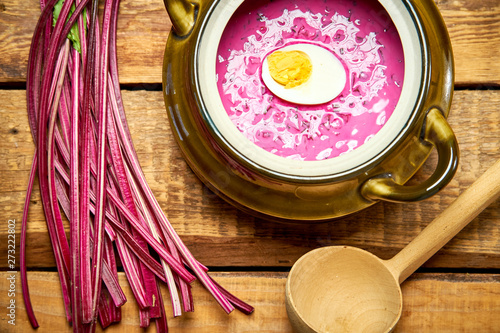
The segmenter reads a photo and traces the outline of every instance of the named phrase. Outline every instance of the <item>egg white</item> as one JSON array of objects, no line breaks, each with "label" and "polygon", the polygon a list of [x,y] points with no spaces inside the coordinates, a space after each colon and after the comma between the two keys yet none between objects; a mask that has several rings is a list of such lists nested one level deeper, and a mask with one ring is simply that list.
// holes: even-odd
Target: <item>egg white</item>
[{"label": "egg white", "polygon": [[302,84],[291,88],[286,88],[274,80],[269,71],[267,56],[264,60],[262,66],[262,78],[264,83],[271,92],[282,99],[296,104],[309,105],[313,105],[326,103],[337,97],[344,89],[347,79],[345,70],[339,59],[329,50],[313,44],[300,43],[287,46],[278,50],[283,51],[290,51],[295,50],[304,52],[308,55],[312,64],[312,72],[310,78]]}]

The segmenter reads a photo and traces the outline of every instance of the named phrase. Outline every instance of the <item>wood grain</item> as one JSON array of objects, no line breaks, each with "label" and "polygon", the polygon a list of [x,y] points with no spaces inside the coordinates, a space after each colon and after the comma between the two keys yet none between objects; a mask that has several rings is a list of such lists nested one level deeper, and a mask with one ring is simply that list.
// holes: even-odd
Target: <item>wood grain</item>
[{"label": "wood grain", "polygon": [[[120,2],[120,10],[117,35],[118,63],[122,83],[133,83],[137,84],[161,82],[161,71],[164,48],[171,26],[162,1],[149,1],[145,0],[135,1],[126,0]],[[2,0],[0,10],[0,82],[25,82],[27,63],[31,39],[40,14],[39,1],[35,0],[18,1],[14,0]]]},{"label": "wood grain", "polygon": [[[250,317],[237,312],[227,316],[201,286],[194,283],[195,313],[174,319],[166,296],[170,332],[291,332],[284,305],[284,283],[288,269],[303,253],[321,246],[346,244],[363,248],[382,258],[390,258],[418,234],[433,219],[500,157],[500,64],[497,60],[500,49],[500,0],[435,0],[445,20],[453,45],[456,69],[456,91],[449,121],[456,133],[461,151],[459,170],[451,183],[437,195],[425,201],[412,204],[380,203],[355,215],[330,223],[315,225],[283,225],[260,220],[239,211],[223,201],[205,187],[186,165],[172,137],[163,103],[161,91],[147,91],[160,87],[164,45],[172,27],[161,1],[121,0],[118,25],[118,58],[121,83],[128,89],[123,94],[128,121],[146,178],[174,227],[199,261],[222,272],[211,273],[222,285],[257,308]],[[395,332],[500,332],[500,202],[496,201],[424,265],[447,273],[416,273],[402,285],[404,297],[403,316]],[[37,0],[0,0],[0,124],[0,227],[0,253],[7,254],[7,220],[17,221],[17,245],[27,180],[34,148],[27,120],[24,87],[28,54],[31,37],[40,13]],[[41,325],[40,332],[71,332],[64,316],[60,289],[37,187],[32,198],[28,231],[28,259],[30,287],[36,313]],[[155,327],[145,330],[139,329],[137,308],[125,278],[120,272],[120,282],[130,301],[124,306],[122,324],[110,327],[109,332],[153,332]],[[31,332],[22,301],[20,279],[16,272],[16,327],[9,326],[6,315],[0,316],[0,332]],[[4,259],[0,264],[0,305],[4,310],[10,300],[7,263]],[[420,182],[432,172],[438,156],[433,155],[411,182]],[[462,273],[476,270],[485,274]]]},{"label": "wood grain", "polygon": [[[407,204],[380,203],[357,214],[331,223],[314,225],[283,225],[257,219],[230,206],[204,187],[185,163],[171,134],[161,94],[161,92],[139,91],[123,91],[126,112],[140,161],[149,183],[168,217],[186,244],[200,261],[209,266],[290,267],[302,254],[316,247],[343,244],[364,248],[383,258],[388,258],[399,251],[466,188],[500,157],[500,114],[497,107],[500,103],[500,91],[456,91],[449,121],[457,136],[461,150],[461,159],[458,171],[451,183],[436,196],[422,202]],[[3,126],[0,130],[0,210],[4,219],[16,219],[20,224],[27,180],[33,152],[33,146],[27,121],[23,91],[0,91],[0,115]],[[500,268],[500,203],[496,201],[427,263],[428,267]],[[54,265],[37,187],[33,194],[28,231],[28,266],[33,267],[53,267]],[[437,157],[432,155],[429,161],[412,181],[420,181],[430,174]],[[6,223],[0,227],[0,240],[6,239]],[[0,254],[6,251],[6,242],[0,242]],[[5,267],[6,262],[0,262],[0,267]]]},{"label": "wood grain", "polygon": [[[500,84],[500,62],[496,61],[500,48],[500,3],[496,0],[435,0],[443,16],[451,38],[456,62],[456,81],[458,85],[480,85],[487,86]],[[171,25],[162,2],[142,0],[121,0],[118,33],[118,54],[121,83],[149,84],[161,82],[161,70],[164,47]],[[39,15],[39,6],[36,0],[19,1],[15,0],[1,0],[0,12],[0,82],[24,82],[30,41]]]},{"label": "wood grain", "polygon": [[[484,85],[500,85],[499,77],[495,78],[491,74],[500,72],[500,63],[495,61],[496,55],[500,50],[500,36],[498,32],[500,29],[500,2],[497,0],[470,1],[466,0],[435,0],[436,3],[441,12],[448,30],[452,43],[454,53],[456,70],[456,84],[461,85],[477,84]],[[471,66],[475,62],[477,63]]]},{"label": "wood grain", "polygon": [[[490,274],[421,274],[413,275],[402,287],[404,303],[402,317],[394,332],[497,332],[500,325],[500,275]],[[270,332],[283,333],[292,332],[284,306],[286,273],[241,272],[237,273],[219,272],[211,274],[215,279],[229,290],[255,307],[255,312],[248,317],[236,311],[227,316],[209,294],[197,282],[193,286],[195,311],[177,318],[172,318],[170,305],[166,304],[170,333],[190,332],[211,333],[233,332]],[[65,318],[57,274],[52,272],[31,272],[28,276],[30,287],[30,294],[40,327],[36,332],[66,332],[71,330]],[[125,277],[120,272],[120,283],[129,301],[122,308],[122,324],[109,327],[105,332],[155,332],[154,324],[147,330],[139,329],[138,310]],[[16,310],[16,327],[11,327],[3,315],[0,320],[0,331],[19,332],[30,332],[31,328],[26,316],[20,288],[19,274],[17,275]],[[8,280],[9,272],[0,272],[0,294],[6,295],[9,288]],[[5,308],[10,299],[3,296],[0,300],[0,307]],[[167,304],[168,300],[165,287],[162,291]]]}]

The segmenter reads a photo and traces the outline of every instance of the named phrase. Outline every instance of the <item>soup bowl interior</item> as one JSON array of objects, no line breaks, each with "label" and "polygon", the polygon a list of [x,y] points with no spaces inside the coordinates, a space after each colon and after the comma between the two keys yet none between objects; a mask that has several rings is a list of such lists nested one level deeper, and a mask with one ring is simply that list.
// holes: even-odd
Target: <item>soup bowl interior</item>
[{"label": "soup bowl interior", "polygon": [[[225,109],[215,83],[223,78],[217,76],[216,65],[220,60],[218,52],[219,44],[235,11],[243,4],[244,0],[229,1],[229,0],[217,2],[204,22],[197,44],[195,73],[196,87],[199,92],[202,115],[216,138],[230,151],[248,163],[270,173],[300,177],[321,177],[354,173],[388,152],[407,134],[407,130],[418,115],[427,73],[425,44],[418,24],[413,13],[409,11],[403,0],[381,0],[380,4],[393,22],[400,37],[404,55],[404,75],[400,97],[392,114],[380,130],[369,140],[355,149],[336,157],[313,161],[285,158],[265,150],[249,140],[232,122]],[[363,4],[363,1],[358,1],[358,6]]]}]

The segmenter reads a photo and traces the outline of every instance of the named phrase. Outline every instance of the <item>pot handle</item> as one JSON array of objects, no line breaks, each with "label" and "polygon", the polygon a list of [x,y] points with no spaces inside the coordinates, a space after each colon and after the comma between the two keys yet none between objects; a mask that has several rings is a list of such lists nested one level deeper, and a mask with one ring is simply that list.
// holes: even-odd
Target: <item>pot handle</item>
[{"label": "pot handle", "polygon": [[177,35],[182,37],[188,35],[194,27],[196,19],[196,14],[197,10],[195,5],[188,0],[164,0],[164,4],[168,14],[172,23],[173,29]]},{"label": "pot handle", "polygon": [[432,196],[448,184],[455,174],[458,165],[459,155],[458,143],[454,134],[447,121],[439,109],[433,107],[427,114],[424,126],[424,141],[435,146],[438,153],[438,161],[435,172],[426,180],[422,184],[407,186],[398,184],[392,179],[385,175],[377,178],[371,178],[364,183],[361,188],[361,194],[366,198],[370,200],[382,200],[394,202],[405,202],[422,200]]}]

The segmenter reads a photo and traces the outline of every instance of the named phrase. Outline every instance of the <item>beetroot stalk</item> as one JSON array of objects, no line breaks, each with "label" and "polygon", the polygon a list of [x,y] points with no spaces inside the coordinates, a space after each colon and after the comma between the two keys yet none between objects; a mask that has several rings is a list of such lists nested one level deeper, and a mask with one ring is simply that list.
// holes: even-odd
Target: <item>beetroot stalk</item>
[{"label": "beetroot stalk", "polygon": [[23,298],[29,321],[33,328],[38,328],[39,325],[35,316],[30,298],[29,288],[28,284],[26,268],[26,240],[27,226],[29,207],[31,195],[37,170],[38,154],[35,149],[32,165],[30,172],[24,207],[22,219],[20,241],[20,270]]},{"label": "beetroot stalk", "polygon": [[[145,194],[148,201],[151,205],[156,218],[157,218],[168,237],[170,237],[186,261],[188,265],[206,288],[218,302],[224,310],[228,313],[232,312],[235,309],[227,299],[217,288],[203,269],[198,264],[196,260],[177,234],[164,214],[149,186],[145,178],[139,163],[134,152],[135,151],[128,138],[129,136],[126,132],[123,121],[117,124],[118,129],[122,139],[122,143],[127,154],[127,157],[131,165],[134,176],[138,179],[141,189]],[[117,118],[123,119],[117,114]]]},{"label": "beetroot stalk", "polygon": [[[105,259],[103,263],[103,270],[102,279],[107,289],[110,293],[113,300],[116,306],[120,306],[126,303],[126,298],[119,284],[118,280],[118,276],[116,274],[116,263],[113,267],[109,265],[107,260]],[[67,215],[70,216],[70,200],[68,194],[63,190],[58,192],[58,196],[59,202],[61,206]],[[56,178],[56,182],[59,179],[69,185],[70,184],[70,180],[69,176],[64,168],[61,163],[56,160],[55,166],[58,173]],[[92,213],[94,211],[94,207],[91,204],[90,208]],[[90,249],[93,245],[92,240],[90,240]],[[65,189],[65,186],[58,186],[58,189],[61,188]]]},{"label": "beetroot stalk", "polygon": [[98,150],[97,163],[98,161],[97,175],[96,208],[94,220],[94,244],[92,268],[92,317],[94,321],[97,316],[96,311],[100,292],[101,284],[103,243],[104,231],[105,201],[106,157],[106,134],[107,112],[107,86],[108,56],[109,52],[108,43],[110,28],[110,22],[111,10],[113,2],[107,0],[105,4],[101,42],[103,47],[100,59],[99,68],[99,113]]},{"label": "beetroot stalk", "polygon": [[[112,113],[109,111],[107,127],[109,149],[113,166],[114,166],[114,174],[117,180],[119,190],[125,204],[136,217],[139,217],[135,204],[129,182],[127,178],[116,131]],[[139,262],[138,265],[141,272],[142,282],[145,288],[147,303],[150,309],[150,314],[153,318],[159,315],[157,304],[154,303],[154,299],[160,297],[156,289],[156,282],[153,274],[146,268],[142,262]],[[147,252],[147,245],[141,236],[134,230],[131,231],[138,244]],[[106,74],[106,81],[108,77]]]},{"label": "beetroot stalk", "polygon": [[[161,266],[151,257],[149,253],[144,250],[130,233],[130,232],[125,229],[121,222],[119,222],[114,213],[112,213],[108,210],[106,210],[106,215],[107,221],[109,221],[123,238],[124,242],[134,253],[147,267],[164,282],[166,281],[165,275],[162,271]],[[65,182],[69,184],[69,177],[63,167],[56,161],[56,166],[57,170],[61,175]],[[191,282],[194,277],[181,266],[182,271],[180,276],[183,276]],[[90,212],[95,213],[95,206],[90,203]],[[166,256],[170,255],[164,250],[160,250],[161,255]],[[95,196],[91,190],[90,197],[95,203]],[[167,257],[169,262],[174,259],[171,257]],[[113,199],[120,200],[116,198],[116,194],[113,194]],[[154,247],[162,246],[157,244],[153,244]],[[144,232],[143,229],[136,229],[137,230],[142,230],[139,232]],[[108,190],[115,193],[113,189]],[[128,262],[128,260],[121,259],[123,261]],[[124,205],[122,202],[120,205]],[[105,279],[104,275],[102,279]]]},{"label": "beetroot stalk", "polygon": [[[118,281],[117,267],[116,262],[113,245],[113,241],[107,236],[105,239],[105,262],[107,262],[110,268],[114,275],[113,275]],[[110,300],[111,318],[112,323],[119,322],[121,318],[121,304],[116,304],[112,298],[111,293],[107,291],[109,295]],[[103,273],[104,275],[104,270]]]},{"label": "beetroot stalk", "polygon": [[132,269],[132,265],[128,264],[132,261],[132,259],[129,252],[121,236],[118,234],[115,242],[117,246],[118,253],[122,262],[125,263],[123,267],[128,280],[130,284],[135,286],[132,289],[139,308],[146,308],[146,301],[144,295],[145,293],[139,278],[137,271]]},{"label": "beetroot stalk", "polygon": [[60,99],[63,82],[65,78],[66,69],[68,60],[70,47],[69,40],[66,40],[65,47],[61,50],[59,59],[57,60],[56,74],[59,78],[53,82],[57,82],[53,87],[53,97],[51,109],[48,120],[47,149],[47,169],[49,170],[47,182],[48,186],[48,194],[50,202],[50,206],[56,232],[57,242],[59,244],[62,254],[64,263],[69,273],[70,269],[70,253],[69,246],[64,229],[62,218],[58,205],[56,192],[55,189],[55,182],[54,163],[55,153],[54,140],[57,112]]},{"label": "beetroot stalk", "polygon": [[42,73],[42,64],[44,56],[44,50],[46,50],[44,37],[42,38],[48,24],[50,28],[50,18],[52,14],[52,9],[57,0],[49,0],[48,6],[42,6],[42,11],[36,25],[34,33],[32,37],[31,45],[28,57],[28,66],[26,88],[28,117],[30,128],[35,145],[37,144],[38,138],[38,120],[40,92],[40,85]]},{"label": "beetroot stalk", "polygon": [[[49,195],[50,190],[48,180],[50,170],[47,167],[48,163],[47,148],[47,130],[48,112],[50,105],[49,97],[51,81],[56,63],[55,59],[58,52],[61,38],[62,26],[62,21],[58,21],[51,36],[46,64],[42,77],[40,101],[40,106],[38,118],[38,137],[37,139],[39,155],[39,177],[40,191],[47,224],[49,231],[56,262],[58,268],[67,318],[71,321],[70,297],[68,292],[69,288],[69,280],[66,263],[64,261],[64,257],[59,244],[57,242],[58,237],[55,225],[55,218],[52,213],[50,196]],[[60,16],[62,20],[66,20],[70,7],[67,3],[62,9]],[[52,10],[51,6],[46,6],[43,10]],[[53,1],[51,3],[53,8]]]},{"label": "beetroot stalk", "polygon": [[[193,282],[195,278],[183,267],[181,263],[174,259],[168,251],[157,241],[152,237],[142,225],[119,199],[114,193],[108,192],[110,198],[125,218],[131,222],[130,225],[142,235],[148,243],[158,254],[161,258],[165,260],[176,273],[184,280],[189,283]],[[123,227],[115,224],[115,230],[123,232],[125,231]]]},{"label": "beetroot stalk", "polygon": [[[118,283],[117,269],[113,251],[115,245],[140,309],[141,326],[146,328],[154,318],[159,331],[167,331],[166,316],[161,292],[156,278],[167,283],[173,304],[174,316],[181,315],[179,290],[184,311],[193,311],[190,284],[195,278],[187,268],[191,269],[227,313],[231,312],[235,307],[249,314],[253,309],[216,283],[207,273],[207,268],[195,259],[174,230],[153,194],[142,172],[127,124],[119,85],[116,48],[116,35],[119,0],[105,0],[101,34],[98,17],[98,0],[93,0],[88,8],[92,12],[88,17],[82,14],[90,0],[63,1],[53,29],[49,21],[56,0],[41,0],[42,13],[33,37],[28,67],[27,84],[28,114],[36,148],[23,215],[22,242],[25,248],[27,214],[35,174],[38,173],[43,207],[59,275],[67,318],[73,325],[75,331],[95,331],[97,319],[106,327],[121,318],[120,307],[126,300]],[[73,50],[69,53],[69,42],[61,49],[67,35],[77,20],[82,55]],[[29,301],[29,291],[23,283],[29,319],[34,327],[38,326]],[[63,228],[61,209],[70,221],[70,248]],[[22,269],[22,280],[26,280],[25,252],[23,247]],[[76,43],[74,36],[78,34],[73,28],[71,39]],[[70,17],[70,10],[75,3],[76,8]],[[90,28],[86,34],[86,22]],[[159,255],[159,261],[152,256]]]},{"label": "beetroot stalk", "polygon": [[[153,221],[153,217],[142,196],[137,187],[137,185],[130,172],[129,167],[126,168],[127,174],[129,180],[136,200],[143,213],[143,219],[147,222],[147,226],[155,239],[159,242],[162,242],[161,237],[154,222]],[[166,277],[166,281],[170,296],[171,300],[173,313],[174,317],[179,316],[183,313],[182,312],[179,295],[176,285],[176,280],[169,266],[164,260],[160,258],[161,264]],[[183,280],[177,279],[181,283],[185,285],[187,284]],[[176,258],[174,253],[171,251],[174,258],[175,258],[180,262],[179,257]]]},{"label": "beetroot stalk", "polygon": [[[81,226],[79,232],[81,261],[80,270],[80,280],[82,299],[82,314],[84,323],[92,321],[92,299],[90,250],[90,225],[92,221],[90,217],[90,168],[91,150],[90,146],[91,140],[91,114],[93,107],[93,92],[96,74],[94,70],[94,64],[96,56],[98,40],[96,35],[98,34],[97,22],[98,16],[98,0],[94,0],[90,3],[89,28],[87,38],[82,38],[85,34],[85,18],[79,17],[78,22],[81,39],[82,51],[82,69],[83,85],[82,104],[81,115],[82,113],[81,140],[80,149],[82,154],[81,158],[80,173],[80,208],[79,212]],[[79,1],[77,8],[89,2],[88,0]]]},{"label": "beetroot stalk", "polygon": [[[161,311],[161,316],[155,320],[155,321],[157,332],[161,332],[168,333],[168,326],[164,303],[162,298],[160,298],[159,303],[159,307]],[[160,289],[159,285],[157,289]]]},{"label": "beetroot stalk", "polygon": [[233,295],[228,291],[224,288],[212,278],[211,279],[213,283],[214,283],[224,296],[228,298],[228,299],[237,309],[243,313],[248,315],[252,313],[253,313],[254,309],[252,306],[241,300]]},{"label": "beetroot stalk", "polygon": [[[140,308],[146,307],[145,291],[142,285],[138,274],[136,270],[130,269],[135,265],[132,265],[132,259],[128,249],[118,233],[115,237],[115,242],[118,254],[123,265],[124,270],[135,298]],[[111,219],[116,220],[116,224],[123,224],[119,220],[118,214],[115,207],[109,203],[110,208],[107,214],[107,219],[110,220]],[[112,186],[112,183],[109,184]]]},{"label": "beetroot stalk", "polygon": [[79,110],[79,87],[80,65],[79,56],[77,51],[73,50],[74,59],[73,64],[73,82],[72,98],[73,100],[70,126],[70,202],[70,213],[69,217],[71,225],[70,227],[71,249],[71,268],[73,315],[73,326],[78,327],[83,320],[82,305],[81,282],[81,275],[80,257],[81,253],[80,246],[80,230],[81,226],[79,209],[80,205],[79,197],[80,193],[79,182],[80,178],[79,169],[79,118],[80,114]]},{"label": "beetroot stalk", "polygon": [[103,289],[102,287],[99,300],[98,311],[98,318],[102,328],[105,329],[112,324],[112,311],[109,305],[107,295],[107,291],[104,287]]}]

